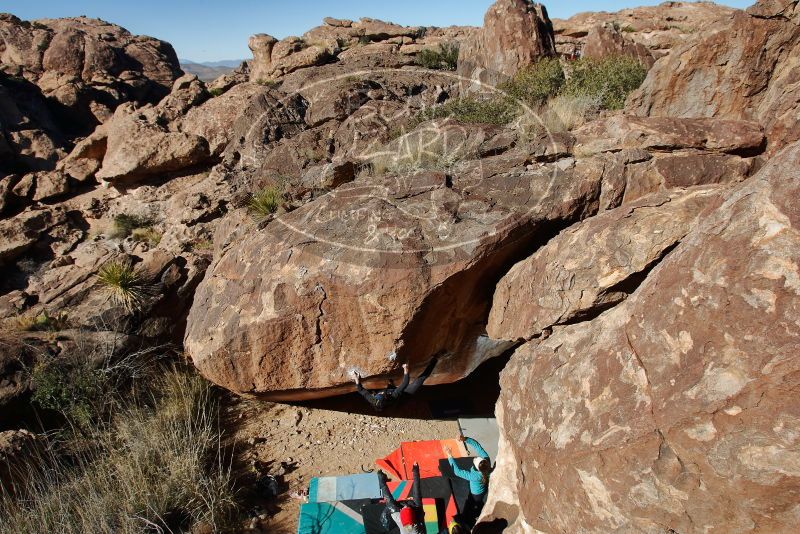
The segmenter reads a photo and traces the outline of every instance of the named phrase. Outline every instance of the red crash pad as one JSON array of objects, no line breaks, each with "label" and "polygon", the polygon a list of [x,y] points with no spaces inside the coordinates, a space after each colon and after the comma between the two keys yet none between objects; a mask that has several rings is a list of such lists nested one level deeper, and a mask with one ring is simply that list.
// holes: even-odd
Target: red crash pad
[{"label": "red crash pad", "polygon": [[449,448],[453,457],[458,458],[467,456],[467,450],[461,441],[454,439],[442,440],[402,442],[400,447],[385,457],[376,460],[377,466],[395,479],[412,480],[412,467],[415,462],[420,465],[420,478],[440,477],[439,460],[448,456],[444,449]]}]

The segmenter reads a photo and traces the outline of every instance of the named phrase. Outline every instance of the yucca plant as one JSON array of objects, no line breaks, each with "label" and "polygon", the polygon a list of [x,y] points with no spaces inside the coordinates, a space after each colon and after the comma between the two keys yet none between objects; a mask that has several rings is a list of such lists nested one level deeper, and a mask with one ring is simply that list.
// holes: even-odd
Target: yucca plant
[{"label": "yucca plant", "polygon": [[132,312],[140,308],[147,296],[152,295],[152,288],[149,282],[149,275],[141,269],[134,266],[129,259],[116,259],[105,263],[99,270],[97,274],[98,281],[109,291],[110,298],[117,304]]},{"label": "yucca plant", "polygon": [[281,190],[272,186],[268,186],[251,195],[247,205],[250,212],[253,217],[258,220],[262,220],[277,212],[283,201],[283,196]]}]

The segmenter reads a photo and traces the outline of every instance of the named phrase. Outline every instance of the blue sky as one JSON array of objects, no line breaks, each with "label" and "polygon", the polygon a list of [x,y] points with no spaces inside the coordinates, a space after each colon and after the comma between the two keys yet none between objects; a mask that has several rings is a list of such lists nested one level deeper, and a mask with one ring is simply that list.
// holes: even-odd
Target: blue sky
[{"label": "blue sky", "polygon": [[[121,25],[133,33],[154,36],[172,43],[180,57],[197,61],[250,58],[246,39],[253,33],[268,33],[278,38],[301,34],[310,28],[319,25],[324,16],[356,19],[362,17],[372,17],[407,25],[445,26],[450,25],[481,25],[484,12],[494,0],[401,0],[390,2],[379,0],[179,0],[71,0],[1,0],[0,11],[10,12],[24,19],[49,18],[83,15],[100,18]],[[627,7],[659,4],[660,0],[604,0],[596,1],[574,0],[570,2],[544,2],[552,18],[564,18],[582,11],[614,11]],[[727,0],[721,3],[741,8],[751,5],[754,0]]]}]

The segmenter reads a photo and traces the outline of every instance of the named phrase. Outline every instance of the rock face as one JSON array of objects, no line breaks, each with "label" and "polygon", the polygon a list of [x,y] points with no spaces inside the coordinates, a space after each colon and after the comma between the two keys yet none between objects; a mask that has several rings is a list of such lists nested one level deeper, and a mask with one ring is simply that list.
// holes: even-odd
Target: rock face
[{"label": "rock face", "polygon": [[719,195],[718,188],[700,187],[687,192],[674,190],[669,193],[659,193],[596,216],[563,232],[532,256],[514,266],[497,286],[487,327],[488,336],[496,339],[527,340],[540,336],[545,329],[582,320],[588,315],[596,315],[624,300],[653,266],[678,244],[697,223],[705,208],[713,204]]},{"label": "rock face", "polygon": [[65,155],[65,149],[68,144],[62,128],[58,123],[54,108],[35,85],[23,79],[10,77],[0,72],[0,174],[21,173],[50,170],[54,168],[57,161]]},{"label": "rock face", "polygon": [[[490,493],[519,501],[509,503],[496,499],[485,512],[511,518],[517,531],[620,532],[693,531],[707,524],[729,532],[764,531],[785,533],[794,529],[800,484],[797,428],[800,417],[795,399],[800,373],[796,339],[800,317],[797,263],[800,246],[796,230],[800,217],[793,200],[800,192],[800,144],[796,143],[775,156],[758,175],[726,193],[724,203],[688,233],[674,249],[665,256],[627,300],[590,321],[555,328],[549,338],[531,340],[517,350],[502,375],[501,409],[505,444],[500,463],[515,467],[515,477],[492,478]],[[523,293],[517,308],[541,318],[552,313],[535,305],[526,310]],[[525,324],[523,329],[533,333],[538,327]]]},{"label": "rock face", "polygon": [[589,123],[575,131],[574,153],[581,158],[577,164],[577,173],[601,174],[602,180],[601,209],[614,208],[659,191],[680,187],[735,182],[745,179],[759,166],[758,155],[764,150],[764,133],[756,123],[713,119],[679,119],[663,117],[634,117],[619,115]]},{"label": "rock face", "polygon": [[483,28],[461,44],[459,54],[457,75],[471,81],[495,85],[513,75],[521,68],[533,64],[538,58],[555,55],[555,45],[552,24],[543,5],[526,0],[497,0],[489,9],[485,15]]},{"label": "rock face", "polygon": [[656,59],[669,54],[671,50],[696,34],[714,30],[731,17],[736,10],[729,7],[716,4],[712,2],[691,2],[669,1],[653,6],[646,6],[624,9],[617,12],[585,12],[577,14],[568,19],[553,19],[556,47],[560,55],[571,57],[579,56],[588,44],[588,36],[597,26],[611,27],[623,34],[626,40],[646,47]]},{"label": "rock face", "polygon": [[632,113],[642,115],[684,117],[714,117],[758,121],[766,128],[770,154],[800,138],[800,86],[796,83],[800,73],[800,19],[795,1],[758,2],[746,12],[736,12],[730,21],[713,33],[701,33],[654,66],[641,88],[629,97],[627,108]]},{"label": "rock face", "polygon": [[97,124],[110,117],[117,105],[127,101],[155,103],[169,92],[173,82],[181,73],[176,55],[171,45],[153,38],[132,35],[123,28],[100,20],[83,17],[59,19],[44,19],[31,22],[23,21],[9,14],[1,14],[0,19],[0,63],[5,74],[22,77],[36,84],[45,96],[59,103],[68,115],[78,133],[86,133]]}]

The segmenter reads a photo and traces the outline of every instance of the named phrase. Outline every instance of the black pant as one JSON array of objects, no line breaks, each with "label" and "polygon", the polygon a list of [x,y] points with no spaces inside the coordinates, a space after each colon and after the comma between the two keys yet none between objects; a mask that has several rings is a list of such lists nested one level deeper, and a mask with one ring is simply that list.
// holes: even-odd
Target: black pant
[{"label": "black pant", "polygon": [[420,388],[423,384],[426,379],[431,375],[434,369],[437,362],[437,358],[433,357],[428,365],[422,373],[412,382],[405,388],[405,393],[412,395],[416,393]]},{"label": "black pant", "polygon": [[477,495],[470,493],[465,504],[464,516],[465,522],[470,528],[474,527],[479,517],[486,502],[488,491],[480,495]]}]

